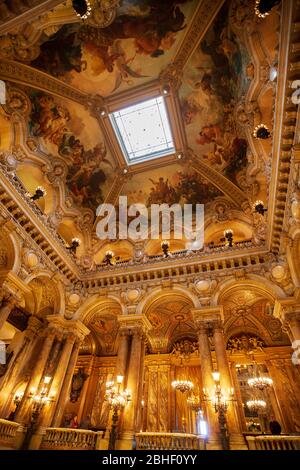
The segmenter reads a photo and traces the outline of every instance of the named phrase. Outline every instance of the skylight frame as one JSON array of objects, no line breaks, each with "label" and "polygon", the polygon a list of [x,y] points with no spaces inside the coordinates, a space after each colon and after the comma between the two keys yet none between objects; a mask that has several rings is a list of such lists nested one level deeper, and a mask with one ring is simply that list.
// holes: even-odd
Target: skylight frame
[{"label": "skylight frame", "polygon": [[[109,119],[122,152],[127,164],[130,166],[173,155],[176,151],[176,145],[167,105],[163,96],[160,93],[159,95],[141,100],[138,102],[132,103],[114,110],[109,113]],[[138,149],[133,149],[132,140],[137,136],[130,136],[131,140],[127,137],[127,143],[123,136],[126,132],[126,128],[123,121],[123,117],[129,116],[131,109],[138,108],[131,113],[138,113],[147,109],[147,103],[154,108],[157,106],[162,127],[162,133],[165,137],[165,146],[161,150],[153,151],[149,153],[145,153],[146,147]],[[124,129],[120,129],[118,121],[123,123]],[[156,147],[162,147],[162,144],[152,145],[152,149]],[[139,155],[133,155],[141,153]]]}]

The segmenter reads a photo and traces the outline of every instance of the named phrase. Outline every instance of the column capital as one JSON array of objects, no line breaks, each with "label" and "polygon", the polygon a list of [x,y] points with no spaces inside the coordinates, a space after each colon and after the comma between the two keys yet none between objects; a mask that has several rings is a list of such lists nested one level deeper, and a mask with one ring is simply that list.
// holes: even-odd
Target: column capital
[{"label": "column capital", "polygon": [[191,311],[193,319],[197,329],[201,329],[222,328],[224,319],[223,306],[215,306],[211,307],[197,309],[192,309]]},{"label": "column capital", "polygon": [[151,329],[151,325],[149,321],[146,317],[145,315],[139,315],[133,314],[135,315],[122,315],[118,316],[118,320],[120,324],[120,328],[125,330],[127,329],[132,334],[138,334],[139,331],[141,334],[145,334]]},{"label": "column capital", "polygon": [[25,294],[31,294],[31,288],[26,284],[12,271],[2,271],[0,274],[0,284],[5,293],[15,296],[17,302],[20,302],[22,298]]},{"label": "column capital", "polygon": [[81,340],[91,332],[80,320],[68,320],[60,315],[48,315],[47,320],[49,323],[49,327],[56,328],[54,329],[60,330],[68,334],[72,333],[76,336]]},{"label": "column capital", "polygon": [[277,300],[276,299],[273,314],[275,318],[279,319],[282,323],[284,325],[288,324],[294,320],[300,321],[300,304],[299,300],[298,300],[293,297]]}]

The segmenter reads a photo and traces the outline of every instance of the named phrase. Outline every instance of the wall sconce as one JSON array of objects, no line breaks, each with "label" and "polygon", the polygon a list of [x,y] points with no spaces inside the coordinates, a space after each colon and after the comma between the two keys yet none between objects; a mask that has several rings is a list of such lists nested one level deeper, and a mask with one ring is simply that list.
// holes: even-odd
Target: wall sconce
[{"label": "wall sconce", "polygon": [[19,407],[24,395],[24,392],[17,392],[14,396],[13,402],[15,406],[15,409],[10,413],[8,418],[6,418],[10,421],[14,421],[16,413]]},{"label": "wall sconce", "polygon": [[126,389],[123,391],[120,390],[121,385],[123,382],[123,376],[117,376],[115,385],[114,381],[110,381],[106,383],[106,390],[105,399],[109,404],[113,412],[112,419],[112,424],[110,433],[109,440],[108,450],[115,450],[115,446],[117,438],[117,429],[119,417],[119,413],[124,410],[125,406],[128,404],[131,399],[131,392]]},{"label": "wall sconce", "polygon": [[42,186],[38,186],[36,189],[35,193],[29,198],[34,201],[35,201],[40,199],[45,196],[46,196],[47,192],[46,191]]},{"label": "wall sconce", "polygon": [[260,125],[256,126],[253,132],[253,135],[256,139],[260,139],[264,140],[269,138],[271,134],[266,125],[262,124],[258,124]]},{"label": "wall sconce", "polygon": [[264,205],[263,201],[257,200],[259,201],[256,201],[253,205],[253,207],[254,211],[262,215],[264,215],[265,212],[267,212],[267,210],[264,206]]},{"label": "wall sconce", "polygon": [[232,247],[233,245],[233,233],[234,233],[232,229],[228,229],[224,231],[224,235],[226,242],[226,244],[228,247]]},{"label": "wall sconce", "polygon": [[255,5],[255,13],[258,17],[263,18],[264,18],[269,15],[273,7],[279,4],[280,2],[280,0],[256,0]]},{"label": "wall sconce", "polygon": [[164,256],[164,257],[168,257],[170,256],[169,251],[169,242],[167,240],[163,240],[165,241],[162,241],[161,246]]},{"label": "wall sconce", "polygon": [[218,413],[218,419],[221,437],[222,445],[222,450],[229,450],[229,436],[228,432],[227,425],[226,415],[228,408],[230,402],[234,401],[234,391],[232,388],[227,391],[227,395],[221,388],[220,383],[220,372],[216,371],[212,373],[213,379],[215,384],[213,393],[209,396],[207,389],[203,389],[204,401],[210,401],[214,408],[216,413]]},{"label": "wall sconce", "polygon": [[32,436],[36,432],[41,411],[42,411],[46,403],[53,401],[55,394],[48,396],[49,388],[49,384],[53,378],[50,376],[45,376],[43,381],[43,385],[39,393],[37,393],[37,389],[32,388],[28,396],[32,401],[32,410],[29,424],[28,424],[24,440],[22,445],[22,449],[28,449]]},{"label": "wall sconce", "polygon": [[92,10],[90,2],[87,0],[72,0],[72,6],[75,11],[77,16],[80,18],[84,20],[88,18],[91,14],[91,10]]}]

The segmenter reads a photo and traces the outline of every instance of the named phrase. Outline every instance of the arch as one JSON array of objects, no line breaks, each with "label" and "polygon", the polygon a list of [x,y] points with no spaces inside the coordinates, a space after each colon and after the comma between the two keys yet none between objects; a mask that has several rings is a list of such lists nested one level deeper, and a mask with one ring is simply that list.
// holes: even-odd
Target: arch
[{"label": "arch", "polygon": [[193,308],[201,308],[201,305],[197,296],[186,288],[176,284],[176,285],[167,288],[165,287],[158,287],[152,291],[141,300],[137,307],[137,314],[142,314],[146,312],[154,302],[165,299],[169,297],[174,297],[175,294],[179,297],[187,299],[191,302]]},{"label": "arch", "polygon": [[264,277],[258,275],[254,275],[250,274],[252,275],[248,275],[246,279],[238,280],[234,278],[225,281],[220,283],[212,297],[212,305],[218,305],[222,303],[222,298],[232,290],[237,290],[240,288],[245,289],[254,290],[259,293],[263,297],[268,299],[273,302],[278,299],[284,298],[287,296],[281,288]]},{"label": "arch", "polygon": [[[26,295],[25,300],[26,306],[28,310],[36,314],[43,312],[43,316],[44,315],[53,313],[59,315],[64,315],[65,309],[65,292],[64,287],[60,279],[57,278],[57,275],[45,270],[40,270],[37,272],[32,273],[25,279],[25,283],[30,287],[32,286],[30,284],[37,280],[45,283],[45,287],[51,287],[55,293],[53,304],[53,312],[47,311],[48,306],[43,307],[38,311],[39,306],[38,305],[37,298],[35,297],[33,289],[31,295]],[[55,283],[54,280],[54,276],[55,278]]]},{"label": "arch", "polygon": [[102,308],[103,311],[106,305],[106,308],[108,303],[114,302],[120,306],[121,314],[125,314],[126,312],[125,308],[118,297],[113,295],[109,294],[104,297],[99,294],[95,294],[87,299],[78,309],[75,313],[73,320],[81,320],[85,324],[90,321],[97,308],[99,309],[98,312],[101,311],[101,306]]},{"label": "arch", "polygon": [[17,239],[17,234],[9,233],[5,230],[1,230],[0,237],[0,269],[9,270],[13,271],[17,274],[19,267],[21,263],[20,248],[20,243]]}]

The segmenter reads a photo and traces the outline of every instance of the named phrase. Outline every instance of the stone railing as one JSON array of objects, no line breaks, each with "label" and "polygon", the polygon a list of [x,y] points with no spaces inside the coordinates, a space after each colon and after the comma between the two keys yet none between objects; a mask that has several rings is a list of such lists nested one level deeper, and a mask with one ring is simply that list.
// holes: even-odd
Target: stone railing
[{"label": "stone railing", "polygon": [[203,437],[192,434],[176,433],[166,433],[144,432],[136,434],[136,449],[139,450],[205,450],[205,440]]},{"label": "stone railing", "polygon": [[247,443],[249,450],[300,450],[300,435],[296,436],[280,435],[276,436],[262,435],[257,436],[246,436]]},{"label": "stone railing", "polygon": [[40,449],[47,450],[95,450],[97,443],[97,439],[102,436],[102,432],[100,433],[94,432],[89,430],[81,429],[57,428],[47,428],[41,444]]},{"label": "stone railing", "polygon": [[4,419],[0,419],[0,449],[13,449],[14,447],[14,443],[17,431],[19,427],[19,424],[14,422],[9,421]]}]

